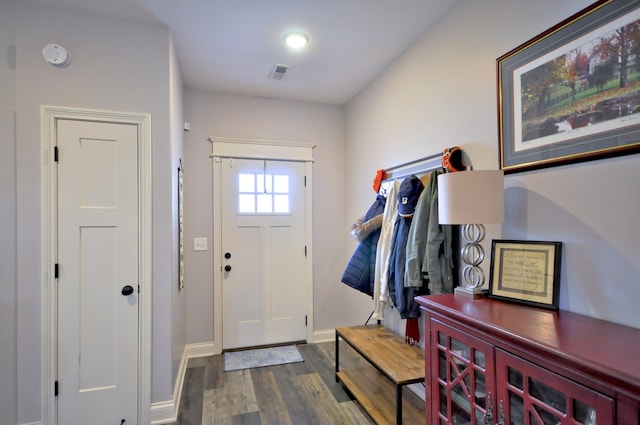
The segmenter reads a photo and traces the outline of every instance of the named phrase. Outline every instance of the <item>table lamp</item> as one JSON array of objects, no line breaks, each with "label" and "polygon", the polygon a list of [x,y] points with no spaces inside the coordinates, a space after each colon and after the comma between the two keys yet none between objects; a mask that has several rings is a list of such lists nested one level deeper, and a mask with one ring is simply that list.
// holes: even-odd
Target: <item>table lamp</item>
[{"label": "table lamp", "polygon": [[485,275],[480,265],[486,255],[480,242],[484,239],[485,233],[484,224],[499,223],[504,222],[504,175],[502,170],[475,170],[471,171],[452,172],[438,175],[438,211],[440,224],[455,225],[462,225],[462,235],[467,243],[461,250],[461,257],[465,264],[463,271],[463,284],[455,289],[455,293],[475,298],[483,293],[482,287],[485,281]]}]

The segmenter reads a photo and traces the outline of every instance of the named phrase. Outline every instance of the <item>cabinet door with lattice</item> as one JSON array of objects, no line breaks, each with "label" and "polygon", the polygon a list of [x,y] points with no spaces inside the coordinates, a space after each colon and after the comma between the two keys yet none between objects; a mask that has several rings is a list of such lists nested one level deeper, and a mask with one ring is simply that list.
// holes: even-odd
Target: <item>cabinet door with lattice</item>
[{"label": "cabinet door with lattice", "polygon": [[431,324],[431,380],[431,388],[432,406],[439,406],[431,410],[432,424],[484,424],[488,408],[491,404],[490,400],[494,392],[493,346],[470,335],[453,328],[433,318]]},{"label": "cabinet door with lattice", "polygon": [[496,349],[497,416],[496,423],[526,425],[573,425],[577,424],[592,425],[613,425],[615,421],[613,399],[599,392],[584,386],[500,349]]}]

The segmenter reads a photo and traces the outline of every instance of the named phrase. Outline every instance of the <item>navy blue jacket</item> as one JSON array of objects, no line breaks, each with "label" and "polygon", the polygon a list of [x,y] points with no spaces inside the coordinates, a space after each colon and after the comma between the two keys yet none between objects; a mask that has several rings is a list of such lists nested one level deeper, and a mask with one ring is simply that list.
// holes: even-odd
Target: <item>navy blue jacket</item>
[{"label": "navy blue jacket", "polygon": [[[377,245],[380,234],[380,228],[372,231],[365,239],[360,242],[348,263],[343,273],[341,281],[346,284],[373,297],[376,257]],[[386,200],[382,195],[378,195],[375,201],[364,216],[364,222],[368,221],[384,212]]]},{"label": "navy blue jacket", "polygon": [[420,295],[419,288],[409,287],[405,287],[404,283],[406,255],[406,247],[408,236],[412,221],[412,217],[406,217],[398,216],[395,223],[390,256],[389,277],[389,296],[399,312],[401,319],[414,318],[420,317],[420,306],[414,299],[415,296]]}]

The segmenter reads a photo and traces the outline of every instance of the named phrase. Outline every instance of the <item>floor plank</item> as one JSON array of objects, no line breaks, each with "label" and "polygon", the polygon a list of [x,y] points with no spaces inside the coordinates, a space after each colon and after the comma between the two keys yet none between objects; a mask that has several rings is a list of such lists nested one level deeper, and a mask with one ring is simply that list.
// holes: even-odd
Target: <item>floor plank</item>
[{"label": "floor plank", "polygon": [[181,425],[201,425],[202,421],[203,409],[204,380],[205,374],[205,366],[193,366],[186,369],[183,388],[183,404],[179,414],[177,423]]},{"label": "floor plank", "polygon": [[203,413],[202,425],[230,425],[234,423],[234,417],[240,415],[248,413],[258,412],[258,406],[249,369],[227,372],[224,377],[222,386],[209,390],[204,391],[203,402]]},{"label": "floor plank", "polygon": [[[324,351],[317,346],[306,345],[300,347],[300,351],[305,359],[305,363],[309,363],[313,368],[320,375],[328,389],[331,392],[338,402],[344,402],[351,401],[351,397],[346,393],[340,384],[335,381],[335,362],[333,354],[335,349]],[[342,344],[340,350],[347,363],[362,365],[356,362],[352,357],[355,352],[346,344]],[[341,367],[345,365],[341,360]],[[344,351],[349,349],[351,353]]]},{"label": "floor plank", "polygon": [[[341,385],[335,382],[335,342],[315,344],[302,344],[298,346],[304,362],[235,371],[224,372],[224,360],[222,355],[199,358],[189,360],[180,402],[178,420],[175,425],[326,425],[330,424],[359,425],[373,425],[372,421]],[[347,345],[341,342],[340,351],[341,368],[362,366],[367,363]]]},{"label": "floor plank", "polygon": [[287,409],[272,371],[266,371],[259,369],[254,369],[251,373],[256,395],[262,425],[293,425],[289,416]]},{"label": "floor plank", "polygon": [[335,399],[318,374],[308,374],[296,378],[293,383],[293,389],[300,395],[300,399],[303,400],[303,408],[308,415],[309,420],[308,424],[319,425],[327,424],[354,425],[358,425],[365,422],[354,422],[353,418],[346,414],[340,403]]}]

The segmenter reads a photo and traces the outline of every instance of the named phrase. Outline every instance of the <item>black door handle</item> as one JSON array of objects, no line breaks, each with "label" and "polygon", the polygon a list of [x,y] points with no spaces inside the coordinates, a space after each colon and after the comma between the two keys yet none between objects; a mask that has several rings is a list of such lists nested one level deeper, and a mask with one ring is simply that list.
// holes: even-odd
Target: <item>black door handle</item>
[{"label": "black door handle", "polygon": [[127,285],[122,288],[122,295],[125,296],[131,295],[134,291],[134,289],[131,285]]},{"label": "black door handle", "polygon": [[230,259],[231,258],[231,254],[230,252],[226,252],[224,255],[225,260],[226,259]]},{"label": "black door handle", "polygon": [[224,268],[225,271],[228,272],[232,270],[230,269],[232,269],[230,265],[226,265]]}]

